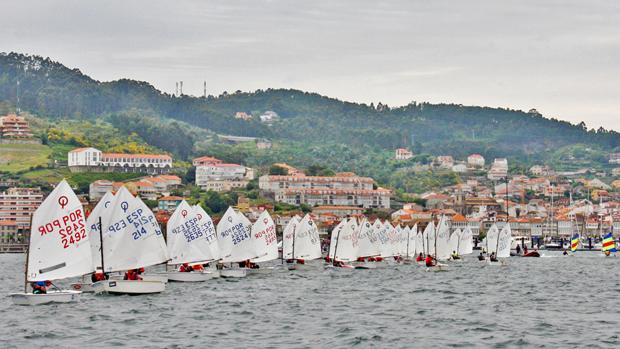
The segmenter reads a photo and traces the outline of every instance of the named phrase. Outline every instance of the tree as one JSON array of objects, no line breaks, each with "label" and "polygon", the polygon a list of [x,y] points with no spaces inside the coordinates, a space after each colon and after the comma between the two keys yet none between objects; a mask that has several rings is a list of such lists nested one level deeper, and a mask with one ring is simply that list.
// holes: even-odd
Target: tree
[{"label": "tree", "polygon": [[271,165],[269,169],[269,174],[272,175],[288,175],[288,171],[286,168],[273,164],[275,165]]}]

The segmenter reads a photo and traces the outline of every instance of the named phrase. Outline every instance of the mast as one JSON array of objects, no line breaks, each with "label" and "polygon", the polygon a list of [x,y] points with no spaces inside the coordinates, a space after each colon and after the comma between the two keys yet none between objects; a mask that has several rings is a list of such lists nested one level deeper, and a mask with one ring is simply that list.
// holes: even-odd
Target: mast
[{"label": "mast", "polygon": [[342,229],[342,226],[338,231],[336,238],[335,246],[334,247],[334,254],[332,262],[332,265],[336,265],[336,261],[337,249],[339,240],[339,236]]},{"label": "mast", "polygon": [[437,228],[435,229],[434,230],[435,235],[434,244],[434,250],[435,254],[434,258],[436,262],[437,260],[437,232],[441,223],[441,217]]},{"label": "mast", "polygon": [[[295,250],[295,246],[296,232],[297,225],[295,225],[293,229],[293,234],[292,247],[292,251],[291,258],[294,262],[296,260],[294,254]],[[295,219],[294,217],[293,219]]]},{"label": "mast", "polygon": [[31,236],[32,226],[32,222],[34,213],[30,215],[30,222],[29,226],[30,230],[28,233],[28,243],[26,247],[26,259],[25,263],[24,282],[24,293],[27,293],[28,279],[29,256],[30,250]]},{"label": "mast", "polygon": [[99,229],[100,249],[101,265],[102,273],[104,273],[105,275],[104,262],[103,241],[102,234],[103,236],[103,231],[102,220],[101,216],[99,216]]},{"label": "mast", "polygon": [[410,238],[410,234],[411,230],[409,228],[408,232],[407,241],[406,254],[406,258],[409,258],[409,248]]}]

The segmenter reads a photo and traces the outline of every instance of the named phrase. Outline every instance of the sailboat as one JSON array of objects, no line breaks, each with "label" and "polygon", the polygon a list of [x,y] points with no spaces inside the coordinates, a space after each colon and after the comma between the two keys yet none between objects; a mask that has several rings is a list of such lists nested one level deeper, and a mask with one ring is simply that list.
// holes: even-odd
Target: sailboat
[{"label": "sailboat", "polygon": [[348,268],[355,268],[350,263],[357,259],[357,250],[359,246],[357,224],[354,218],[343,220],[344,224],[338,230],[335,237],[335,243],[333,249],[330,248],[330,258],[333,262],[333,267]]},{"label": "sailboat", "polygon": [[405,252],[404,257],[405,255],[404,263],[411,264],[415,258],[416,254],[416,246],[418,239],[417,224],[415,224],[413,228],[407,227],[405,228],[406,242]]},{"label": "sailboat", "polygon": [[384,224],[378,219],[376,219],[372,227],[373,231],[377,237],[376,243],[380,254],[378,258],[374,258],[378,261],[383,261],[387,258],[393,256],[393,252],[390,239],[389,240],[387,222]]},{"label": "sailboat", "polygon": [[439,222],[437,228],[435,229],[434,248],[434,256],[436,263],[431,270],[438,271],[443,271],[447,269],[448,265],[446,264],[440,263],[440,261],[445,261],[449,260],[451,255],[449,243],[450,236],[449,231],[450,230],[445,217],[442,217]]},{"label": "sailboat", "polygon": [[224,267],[220,272],[220,277],[238,278],[247,276],[247,268],[233,267],[232,264],[246,261],[256,257],[255,248],[248,225],[242,214],[235,212],[233,208],[229,207],[220,221],[216,228],[220,250],[221,263],[230,263],[230,267]]},{"label": "sailboat", "polygon": [[[203,263],[213,260],[209,245],[208,234],[201,229],[201,221],[198,217],[195,209],[190,206],[184,199],[178,206],[168,221],[167,228],[167,245],[170,258],[167,265],[177,269],[179,265],[186,264]],[[205,281],[219,276],[219,273],[209,270],[200,269],[190,272],[184,272],[176,270],[166,272],[169,281],[186,282],[196,282]],[[206,219],[209,216],[200,218]]]},{"label": "sailboat", "polygon": [[[89,237],[91,247],[93,267],[96,271],[103,272],[101,257],[102,252],[101,250],[100,231],[101,221],[104,220],[108,221],[111,210],[111,203],[114,198],[113,192],[108,191],[99,201],[86,220],[86,226],[87,234]],[[82,282],[71,283],[71,287],[75,290],[79,290],[83,292],[94,292],[91,281],[83,280],[87,275],[83,275]]]},{"label": "sailboat", "polygon": [[384,227],[391,249],[390,256],[392,256],[395,263],[399,263],[400,257],[400,249],[401,245],[400,238],[396,229],[389,221],[384,221]]},{"label": "sailboat", "polygon": [[319,234],[317,226],[307,213],[301,221],[297,221],[292,224],[290,229],[291,233],[290,240],[290,254],[287,249],[285,256],[287,260],[288,268],[290,270],[307,269],[311,267],[310,264],[305,262],[322,258]]},{"label": "sailboat", "polygon": [[502,230],[497,233],[497,235],[493,232],[492,240],[489,238],[488,242],[490,250],[489,251],[490,253],[495,252],[496,257],[497,261],[488,260],[489,265],[506,265],[506,261],[505,259],[510,257],[510,253],[512,236],[510,225],[509,223],[506,223],[502,229]]},{"label": "sailboat", "polygon": [[247,270],[252,274],[264,274],[273,272],[274,267],[260,267],[257,263],[266,262],[278,259],[279,255],[277,243],[276,227],[274,222],[266,209],[261,214],[256,222],[251,226],[251,238],[254,242],[254,249],[257,256],[250,261],[257,267]]},{"label": "sailboat", "polygon": [[[198,219],[199,227],[200,231],[204,234],[208,243],[207,251],[203,251],[208,257],[205,261],[209,263],[220,259],[220,250],[218,242],[218,236],[213,222],[210,216],[206,213],[202,207],[198,205],[194,205],[192,208],[195,214]],[[215,270],[210,270],[218,275],[219,275],[219,271]]]},{"label": "sailboat", "polygon": [[473,234],[472,229],[468,227],[461,231],[460,237],[460,241],[458,245],[458,248],[457,253],[461,256],[471,254],[473,253]]},{"label": "sailboat", "polygon": [[362,222],[360,223],[358,235],[359,245],[357,253],[357,262],[354,266],[358,269],[374,269],[377,265],[375,257],[379,256],[381,252],[379,248],[378,239],[377,235],[374,230],[373,227],[367,219],[363,218]]},{"label": "sailboat", "polygon": [[[101,264],[105,273],[124,271],[162,264],[169,260],[165,241],[161,230],[152,211],[148,208],[140,198],[135,197],[123,186],[119,190],[110,204],[111,208],[109,219],[101,221],[100,235],[101,247]],[[147,294],[164,292],[166,283],[161,280],[123,280],[111,279],[109,280],[94,282],[93,287],[95,293],[126,294]]]},{"label": "sailboat", "polygon": [[453,254],[457,254],[455,259],[453,255],[452,257],[451,255],[452,259],[460,260],[459,245],[460,247],[461,238],[463,231],[459,228],[454,231],[450,236],[449,243],[449,249]]},{"label": "sailboat", "polygon": [[[433,221],[431,220],[426,227],[421,235],[422,245],[421,243],[423,254],[426,256],[430,255],[434,257],[435,251],[435,242],[434,244],[436,234],[435,231],[435,226]],[[426,264],[423,260],[420,264]]]},{"label": "sailboat", "polygon": [[602,245],[602,249],[601,249],[605,256],[610,256],[612,252],[613,253],[617,253],[616,242],[611,232],[606,234],[603,237]]},{"label": "sailboat", "polygon": [[86,232],[85,214],[81,203],[67,182],[63,180],[53,190],[32,215],[30,238],[26,255],[26,260],[24,280],[24,292],[9,294],[15,305],[34,305],[50,303],[66,303],[78,301],[81,292],[73,290],[49,290],[45,293],[39,293],[29,292],[29,283],[56,280],[79,276],[90,273],[94,271],[89,236]]}]

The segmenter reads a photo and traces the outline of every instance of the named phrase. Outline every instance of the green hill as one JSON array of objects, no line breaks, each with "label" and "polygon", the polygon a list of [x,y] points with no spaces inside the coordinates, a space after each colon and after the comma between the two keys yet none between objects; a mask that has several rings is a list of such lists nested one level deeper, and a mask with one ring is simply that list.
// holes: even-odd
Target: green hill
[{"label": "green hill", "polygon": [[[411,148],[416,154],[449,154],[462,159],[472,153],[481,153],[488,159],[508,156],[514,164],[548,163],[564,167],[573,166],[563,154],[572,153],[575,146],[589,149],[579,165],[604,166],[607,154],[620,147],[620,133],[603,129],[587,130],[584,124],[573,125],[567,122],[546,118],[534,111],[527,112],[510,109],[413,102],[405,106],[393,108],[380,103],[376,106],[346,102],[312,93],[283,89],[269,89],[252,92],[237,92],[208,97],[174,96],[158,91],[149,83],[123,79],[110,82],[100,82],[50,59],[13,53],[0,54],[0,101],[11,103],[16,100],[16,83],[20,81],[20,101],[22,109],[51,120],[65,120],[96,125],[95,129],[113,127],[123,135],[135,137],[136,143],[175,154],[178,159],[187,160],[196,155],[212,154],[230,161],[238,161],[253,165],[267,165],[274,161],[285,161],[298,166],[322,164],[337,170],[349,170],[376,177],[383,184],[408,189],[417,186],[409,168],[416,161],[426,162],[429,157],[422,155],[411,161],[397,162],[391,160],[394,148],[403,146]],[[272,150],[259,150],[246,146],[230,146],[219,143],[215,133],[268,138],[275,142]],[[271,124],[261,123],[256,116],[271,109],[281,117]],[[235,112],[246,112],[256,117],[248,121],[234,118]]]}]

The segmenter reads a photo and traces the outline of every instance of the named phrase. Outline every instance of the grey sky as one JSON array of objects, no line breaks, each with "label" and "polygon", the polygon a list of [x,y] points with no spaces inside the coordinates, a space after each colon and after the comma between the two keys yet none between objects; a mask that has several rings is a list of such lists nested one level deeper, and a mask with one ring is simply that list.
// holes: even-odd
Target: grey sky
[{"label": "grey sky", "polygon": [[577,122],[583,120],[591,127],[602,126],[620,131],[620,117],[617,106],[620,96],[620,1],[553,1],[531,0],[509,1],[411,1],[259,0],[237,1],[8,1],[2,0],[3,22],[0,32],[0,51],[14,51],[48,56],[100,80],[113,80],[125,77],[148,81],[164,91],[174,92],[175,81],[184,80],[184,93],[202,95],[202,81],[207,80],[208,93],[276,87],[297,88],[347,100],[402,105],[411,101],[450,102],[472,105],[500,106],[527,110],[535,107],[546,116]]}]

